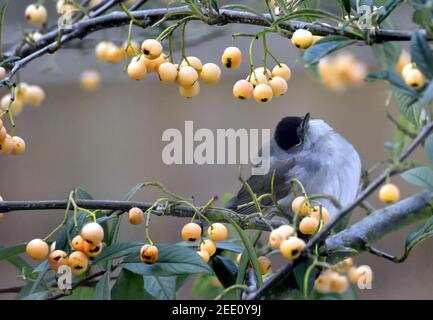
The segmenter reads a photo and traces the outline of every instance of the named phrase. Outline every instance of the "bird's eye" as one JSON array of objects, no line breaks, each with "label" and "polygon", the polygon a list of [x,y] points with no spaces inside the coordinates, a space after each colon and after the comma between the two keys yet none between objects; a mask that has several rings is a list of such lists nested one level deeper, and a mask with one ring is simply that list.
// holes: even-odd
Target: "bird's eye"
[{"label": "bird's eye", "polygon": [[294,146],[298,146],[302,144],[303,143],[303,139],[301,138],[299,138],[299,142]]}]

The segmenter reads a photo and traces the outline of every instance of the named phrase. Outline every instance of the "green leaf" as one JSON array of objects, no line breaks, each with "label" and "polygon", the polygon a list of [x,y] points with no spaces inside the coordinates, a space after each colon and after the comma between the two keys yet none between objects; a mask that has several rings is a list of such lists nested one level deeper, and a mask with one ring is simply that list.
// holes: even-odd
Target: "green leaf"
[{"label": "green leaf", "polygon": [[433,134],[431,134],[427,139],[425,143],[425,148],[427,156],[432,163],[433,163]]},{"label": "green leaf", "polygon": [[416,63],[417,66],[420,70],[427,78],[432,79],[433,77],[433,56],[431,50],[427,41],[424,35],[420,31],[416,31],[412,33],[411,42],[411,53],[412,61]]},{"label": "green leaf", "polygon": [[211,260],[210,264],[216,275],[218,279],[225,288],[232,286],[236,283],[238,268],[236,264],[230,259],[226,258],[222,256],[214,256]]},{"label": "green leaf", "polygon": [[105,261],[110,260],[121,258],[130,255],[131,253],[138,252],[143,245],[143,243],[134,242],[132,243],[124,243],[118,242],[120,243],[115,243],[109,246],[102,251],[101,254],[97,256],[93,262],[93,264],[97,264]]},{"label": "green leaf", "polygon": [[135,253],[126,259],[119,265],[122,267],[137,274],[148,276],[148,275],[157,276],[168,276],[184,274],[205,273],[211,273],[212,271],[208,265],[204,263],[198,254],[192,250],[181,246],[169,244],[158,244],[159,256],[157,263],[150,265],[141,262],[139,258],[139,248],[137,248]]},{"label": "green leaf", "polygon": [[403,79],[394,71],[389,70],[385,70],[383,71],[370,73],[366,78],[366,81],[384,80],[389,82],[393,89],[400,91],[401,93],[412,97],[415,99],[419,97],[419,96],[418,92],[407,86]]},{"label": "green leaf", "polygon": [[93,300],[111,300],[110,284],[110,280],[111,272],[106,272],[99,280],[96,286],[95,291],[93,295]]},{"label": "green leaf", "polygon": [[433,171],[431,168],[427,167],[418,167],[409,170],[405,172],[401,175],[403,179],[410,183],[420,187],[423,188],[433,191]]},{"label": "green leaf", "polygon": [[377,19],[377,23],[380,24],[386,20],[386,19],[398,6],[400,4],[404,1],[402,0],[387,0],[385,4],[383,5],[383,9]]},{"label": "green leaf", "polygon": [[111,292],[111,296],[113,300],[148,300],[153,298],[148,294],[144,288],[144,281],[142,276],[136,274],[124,269],[122,269],[117,280],[114,285]]},{"label": "green leaf", "polygon": [[383,70],[393,70],[398,62],[401,52],[401,47],[399,43],[393,42],[387,42],[380,44],[373,44],[372,47],[373,52],[375,55]]},{"label": "green leaf", "polygon": [[79,199],[89,200],[93,200],[93,197],[84,189],[80,187],[79,187],[75,189],[76,198]]},{"label": "green leaf", "polygon": [[11,258],[20,254],[24,252],[26,247],[26,244],[24,243],[20,244],[14,245],[7,247],[0,247],[0,260],[3,260]]},{"label": "green leaf", "polygon": [[405,94],[398,90],[393,89],[393,94],[396,101],[397,107],[400,113],[412,124],[416,127],[420,127],[420,119],[423,109],[422,105],[415,101],[413,97]]},{"label": "green leaf", "polygon": [[221,286],[216,286],[213,284],[213,280],[215,280],[215,277],[207,275],[199,275],[195,280],[193,284],[191,289],[191,293],[194,298],[210,300],[212,300],[223,291]]},{"label": "green leaf", "polygon": [[358,41],[342,36],[327,36],[318,41],[316,44],[307,49],[304,53],[303,57],[304,61],[307,65],[314,64],[318,63],[320,59],[340,49],[351,45],[356,43]]},{"label": "green leaf", "polygon": [[[412,250],[421,243],[425,240],[433,236],[433,215],[422,225],[412,231],[406,239],[405,247],[405,251],[403,255],[398,258],[396,262],[402,262],[406,260]],[[431,211],[431,208],[428,209]]]},{"label": "green leaf", "polygon": [[351,0],[338,0],[340,4],[344,9],[346,12],[346,13],[350,14],[351,10]]},{"label": "green leaf", "polygon": [[50,294],[50,292],[48,291],[37,291],[39,292],[35,292],[21,298],[21,300],[43,300],[47,298]]},{"label": "green leaf", "polygon": [[175,276],[164,277],[152,276],[144,276],[144,287],[146,291],[158,300],[174,300],[176,297],[176,288],[177,290],[176,283],[177,277]]},{"label": "green leaf", "polygon": [[324,10],[316,9],[299,9],[295,11],[285,15],[275,20],[272,25],[274,26],[279,24],[285,21],[300,18],[305,18],[326,19],[335,22],[342,22],[343,20],[338,16]]},{"label": "green leaf", "polygon": [[433,100],[433,81],[430,81],[426,88],[424,89],[421,100],[420,101],[420,105],[424,106],[428,106]]}]

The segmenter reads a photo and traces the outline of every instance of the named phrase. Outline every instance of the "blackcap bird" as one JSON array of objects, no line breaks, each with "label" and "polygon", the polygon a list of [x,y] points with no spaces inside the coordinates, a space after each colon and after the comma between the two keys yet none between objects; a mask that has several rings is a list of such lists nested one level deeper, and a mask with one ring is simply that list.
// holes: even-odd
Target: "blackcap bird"
[{"label": "blackcap bird", "polygon": [[[247,181],[254,193],[258,195],[271,193],[271,181],[274,174],[274,193],[280,206],[288,217],[292,214],[290,210],[291,203],[294,197],[291,185],[300,193],[300,187],[296,184],[291,184],[292,179],[298,179],[303,185],[308,196],[315,195],[325,195],[335,198],[342,207],[349,205],[356,197],[360,183],[361,173],[361,163],[359,155],[353,146],[325,122],[319,119],[311,119],[309,113],[304,117],[285,117],[277,124],[273,138],[270,142],[270,171],[264,175],[252,175]],[[243,214],[248,214],[258,211],[254,205],[245,205],[252,202],[250,194],[243,186],[235,197],[229,201],[226,206],[231,209]],[[336,203],[327,199],[319,199],[320,203],[334,216],[338,210]],[[272,200],[267,196],[260,204],[264,205],[272,205]]]}]

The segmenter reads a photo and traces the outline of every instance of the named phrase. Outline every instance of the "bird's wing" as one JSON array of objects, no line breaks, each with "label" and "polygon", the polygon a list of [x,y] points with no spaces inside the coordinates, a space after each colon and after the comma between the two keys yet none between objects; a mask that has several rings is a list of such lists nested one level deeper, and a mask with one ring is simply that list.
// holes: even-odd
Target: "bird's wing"
[{"label": "bird's wing", "polygon": [[[274,191],[276,199],[278,200],[286,196],[290,191],[289,178],[287,174],[293,167],[295,162],[294,159],[282,160],[273,158],[269,172],[265,175],[253,175],[246,181],[256,195],[259,196],[266,193],[271,193],[272,178],[275,173],[274,184]],[[248,191],[243,186],[236,195],[227,203],[226,207],[241,214],[250,214],[256,212],[255,204],[239,208],[238,207],[253,201]],[[263,205],[270,205],[271,201],[268,196],[260,203]]]}]

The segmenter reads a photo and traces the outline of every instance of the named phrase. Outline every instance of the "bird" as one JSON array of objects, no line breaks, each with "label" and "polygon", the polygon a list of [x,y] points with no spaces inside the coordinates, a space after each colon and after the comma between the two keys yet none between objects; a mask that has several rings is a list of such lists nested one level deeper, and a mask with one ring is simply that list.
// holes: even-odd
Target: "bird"
[{"label": "bird", "polygon": [[[276,126],[273,137],[269,142],[270,146],[269,158],[261,161],[270,160],[270,169],[266,175],[251,175],[246,182],[250,187],[251,192],[244,185],[237,194],[226,203],[226,207],[241,214],[250,214],[258,211],[252,202],[251,191],[258,196],[273,192],[275,198],[287,219],[293,215],[290,209],[294,196],[293,187],[299,195],[301,191],[300,185],[291,183],[295,179],[301,182],[308,196],[315,195],[325,195],[330,198],[319,199],[321,205],[327,208],[333,218],[341,207],[345,207],[355,200],[359,190],[362,169],[360,156],[352,144],[345,139],[323,120],[311,118],[308,112],[304,117],[288,116],[281,119]],[[261,203],[262,207],[272,205],[273,200],[268,197],[264,197]],[[271,188],[272,180],[275,187]],[[338,201],[331,201],[332,198]]]}]

